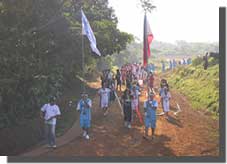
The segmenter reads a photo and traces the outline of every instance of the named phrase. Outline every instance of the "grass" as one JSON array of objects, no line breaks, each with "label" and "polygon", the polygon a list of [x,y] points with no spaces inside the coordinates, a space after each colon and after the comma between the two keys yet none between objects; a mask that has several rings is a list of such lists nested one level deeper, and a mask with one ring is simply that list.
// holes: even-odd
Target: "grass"
[{"label": "grass", "polygon": [[63,112],[61,117],[58,119],[56,131],[56,136],[58,137],[64,134],[67,130],[71,128],[76,120],[79,119],[78,113],[77,112],[75,108],[70,108],[72,109],[68,108],[70,109],[66,109],[70,111],[67,111]]},{"label": "grass", "polygon": [[175,70],[174,70],[170,73],[167,74],[167,78],[169,83],[171,87],[178,90],[179,91],[189,99],[193,108],[199,110],[204,110],[211,113],[215,117],[219,116],[218,115],[219,107],[219,65],[213,63],[213,60],[208,60],[213,64],[206,70],[204,70],[202,64],[199,64],[187,66],[183,66],[179,67]]},{"label": "grass", "polygon": [[[79,114],[76,109],[78,101],[80,100],[82,91],[82,87],[81,86],[82,82],[78,79],[74,79],[74,81],[70,81],[70,87],[66,88],[65,89],[62,99],[59,103],[59,104],[61,111],[61,115],[57,122],[56,131],[56,136],[60,136],[64,134],[65,132],[71,128],[77,119],[79,119]],[[87,86],[85,90],[89,93],[89,98],[93,98],[96,92],[96,90]],[[70,99],[73,103],[71,107],[70,108],[69,103]]]},{"label": "grass", "polygon": [[[39,118],[39,109],[38,110],[37,115],[32,118],[21,120],[18,125],[16,125],[13,127],[1,129],[0,138],[1,142],[0,147],[0,155],[17,155],[31,148],[35,145],[44,143],[44,124],[43,120]],[[66,81],[63,94],[58,100],[57,104],[59,105],[61,112],[61,116],[57,119],[56,132],[56,137],[62,136],[65,132],[71,128],[77,119],[79,119],[79,115],[76,110],[76,106],[82,92],[82,83],[79,79],[75,78],[69,78],[64,81]],[[87,86],[86,85],[86,90],[89,94],[89,98],[93,98],[96,92],[96,90]],[[69,101],[73,99],[74,105],[73,107],[69,107]]]}]

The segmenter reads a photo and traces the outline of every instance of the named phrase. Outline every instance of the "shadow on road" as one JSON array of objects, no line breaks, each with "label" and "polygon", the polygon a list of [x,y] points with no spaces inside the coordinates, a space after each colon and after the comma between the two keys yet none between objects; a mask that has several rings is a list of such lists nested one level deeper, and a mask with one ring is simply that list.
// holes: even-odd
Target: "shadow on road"
[{"label": "shadow on road", "polygon": [[171,141],[171,138],[165,135],[159,135],[157,136],[156,136],[154,140],[150,141],[145,140],[144,155],[147,156],[147,155],[152,156],[175,156],[175,155],[172,149],[167,146],[167,142]]},{"label": "shadow on road", "polygon": [[181,122],[175,118],[171,116],[169,116],[169,119],[167,121],[172,124],[180,128],[183,128],[183,126]]}]

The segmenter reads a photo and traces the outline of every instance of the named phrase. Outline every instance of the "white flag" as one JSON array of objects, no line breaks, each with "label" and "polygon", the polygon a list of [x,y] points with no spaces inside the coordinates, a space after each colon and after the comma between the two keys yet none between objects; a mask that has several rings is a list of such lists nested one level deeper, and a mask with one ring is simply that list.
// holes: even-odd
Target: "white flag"
[{"label": "white flag", "polygon": [[82,23],[82,34],[87,36],[90,42],[90,46],[93,52],[100,56],[101,56],[101,54],[96,45],[96,39],[93,32],[87,19],[82,9],[81,8]]}]

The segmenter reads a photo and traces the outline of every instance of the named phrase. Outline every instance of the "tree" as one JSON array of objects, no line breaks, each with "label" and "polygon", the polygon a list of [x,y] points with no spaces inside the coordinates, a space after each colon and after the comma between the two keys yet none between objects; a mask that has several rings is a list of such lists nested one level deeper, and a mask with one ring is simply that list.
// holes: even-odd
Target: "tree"
[{"label": "tree", "polygon": [[141,6],[146,14],[146,12],[151,12],[152,10],[156,8],[157,7],[153,5],[151,0],[140,0]]},{"label": "tree", "polygon": [[[17,119],[33,118],[37,113],[42,103],[47,102],[49,95],[61,96],[64,85],[69,81],[64,81],[65,77],[75,78],[74,74],[79,74],[81,70],[81,23],[80,8],[83,7],[85,13],[88,18],[97,38],[98,46],[102,54],[111,55],[115,52],[119,52],[125,48],[127,43],[133,39],[130,34],[120,32],[117,28],[117,19],[112,8],[108,8],[108,0],[22,0],[18,1],[14,0],[2,0],[0,3],[0,83],[1,86],[0,91],[0,127],[9,126],[20,121]],[[99,59],[92,55],[88,41],[85,40],[85,59],[87,69],[96,69],[96,64]]]}]

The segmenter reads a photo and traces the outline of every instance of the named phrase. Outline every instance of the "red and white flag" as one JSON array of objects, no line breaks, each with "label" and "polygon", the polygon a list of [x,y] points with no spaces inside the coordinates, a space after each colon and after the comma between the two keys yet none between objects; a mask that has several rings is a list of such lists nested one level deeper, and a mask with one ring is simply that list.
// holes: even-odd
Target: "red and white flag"
[{"label": "red and white flag", "polygon": [[144,40],[143,51],[144,49],[143,58],[143,65],[146,66],[148,61],[148,56],[149,58],[151,54],[150,51],[150,45],[153,39],[153,34],[152,34],[150,26],[148,21],[147,18],[146,14],[145,13],[144,20]]}]

